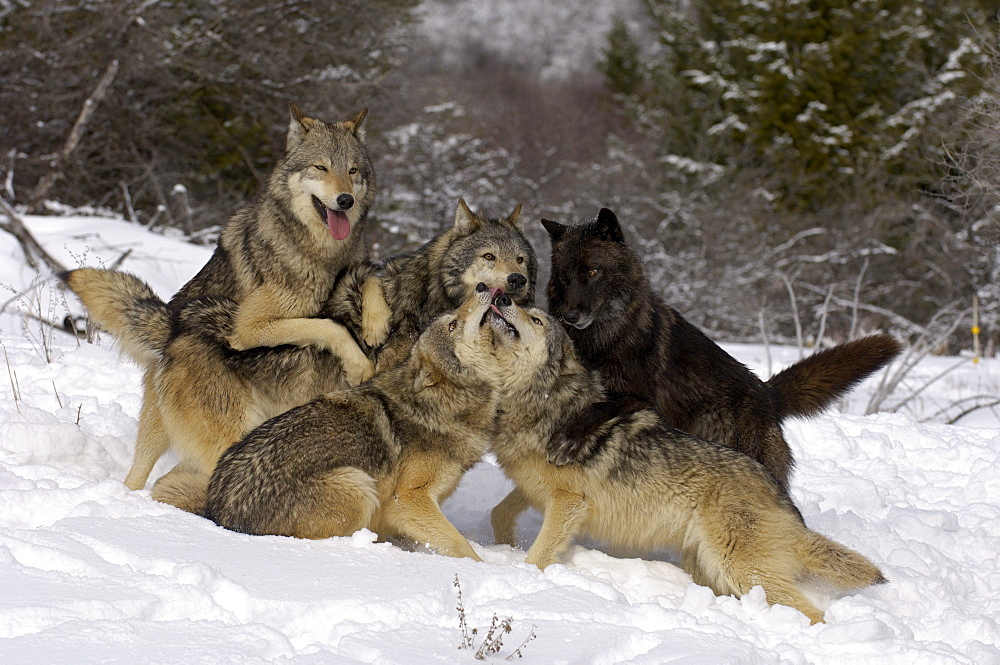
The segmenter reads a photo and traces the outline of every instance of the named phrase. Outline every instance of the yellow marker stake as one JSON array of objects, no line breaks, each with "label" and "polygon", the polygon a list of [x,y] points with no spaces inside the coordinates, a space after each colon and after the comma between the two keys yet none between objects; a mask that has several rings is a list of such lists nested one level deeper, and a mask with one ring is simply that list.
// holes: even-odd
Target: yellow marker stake
[{"label": "yellow marker stake", "polygon": [[978,323],[978,297],[973,295],[973,324],[971,330],[973,337],[973,357],[972,361],[975,365],[980,361],[980,344],[979,337],[980,329]]}]

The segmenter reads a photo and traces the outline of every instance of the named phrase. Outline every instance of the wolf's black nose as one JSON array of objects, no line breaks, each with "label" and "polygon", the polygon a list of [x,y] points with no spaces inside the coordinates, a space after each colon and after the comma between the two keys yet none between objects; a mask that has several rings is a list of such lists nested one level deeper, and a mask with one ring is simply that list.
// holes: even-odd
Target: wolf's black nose
[{"label": "wolf's black nose", "polygon": [[527,279],[522,273],[513,273],[508,276],[507,281],[513,291],[518,291],[526,285]]},{"label": "wolf's black nose", "polygon": [[338,196],[336,202],[340,210],[347,210],[353,207],[355,198],[351,195],[346,193]]},{"label": "wolf's black nose", "polygon": [[491,290],[488,287],[485,283],[481,282],[477,284],[476,289],[476,293],[480,293]]},{"label": "wolf's black nose", "polygon": [[511,299],[508,294],[502,292],[496,299],[496,305],[503,307],[508,307],[513,304]]},{"label": "wolf's black nose", "polygon": [[567,311],[563,314],[561,318],[566,322],[570,324],[574,324],[580,320],[580,313],[577,309],[572,309]]}]

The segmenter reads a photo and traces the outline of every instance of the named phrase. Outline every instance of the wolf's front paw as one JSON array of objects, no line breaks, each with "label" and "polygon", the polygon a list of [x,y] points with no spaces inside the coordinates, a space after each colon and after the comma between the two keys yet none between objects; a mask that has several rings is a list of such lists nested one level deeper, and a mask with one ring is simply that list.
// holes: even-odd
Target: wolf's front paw
[{"label": "wolf's front paw", "polygon": [[357,386],[364,382],[373,376],[375,372],[375,367],[373,363],[358,350],[357,354],[349,356],[343,358],[343,367],[346,380],[349,386]]},{"label": "wolf's front paw", "polygon": [[529,551],[525,560],[526,564],[536,565],[539,569],[543,570],[550,565],[559,561],[551,552],[544,552],[534,551],[535,549],[533,546]]},{"label": "wolf's front paw", "polygon": [[383,319],[371,314],[365,309],[362,313],[362,338],[369,347],[376,348],[385,342],[388,336],[390,328],[388,313]]},{"label": "wolf's front paw", "polygon": [[230,336],[225,338],[226,343],[235,351],[241,351],[245,350],[249,348],[242,338],[234,334]]}]

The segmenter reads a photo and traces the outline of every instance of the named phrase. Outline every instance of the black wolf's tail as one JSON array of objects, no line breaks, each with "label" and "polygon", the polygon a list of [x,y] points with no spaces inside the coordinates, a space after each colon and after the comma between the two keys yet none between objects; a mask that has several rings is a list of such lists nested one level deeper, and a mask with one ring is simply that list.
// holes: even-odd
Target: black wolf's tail
[{"label": "black wolf's tail", "polygon": [[157,361],[162,355],[171,331],[171,319],[167,305],[152,290],[144,281],[128,273],[90,268],[83,268],[62,273],[58,275],[79,298],[85,306],[91,319],[114,336],[123,351],[141,365],[147,366]]},{"label": "black wolf's tail", "polygon": [[870,375],[886,365],[902,351],[902,344],[890,335],[876,334],[848,342],[814,354],[781,371],[764,383],[771,389],[780,418],[812,416],[819,413]]}]

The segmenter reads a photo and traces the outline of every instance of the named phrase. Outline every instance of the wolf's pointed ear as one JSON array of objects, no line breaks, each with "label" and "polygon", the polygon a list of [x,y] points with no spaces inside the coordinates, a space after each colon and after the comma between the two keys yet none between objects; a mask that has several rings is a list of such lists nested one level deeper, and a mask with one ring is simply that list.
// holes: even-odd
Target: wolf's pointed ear
[{"label": "wolf's pointed ear", "polygon": [[609,209],[605,208],[601,208],[596,219],[596,232],[601,239],[620,243],[624,244],[624,236],[616,215]]},{"label": "wolf's pointed ear", "polygon": [[412,388],[414,393],[418,393],[442,382],[442,375],[441,371],[431,359],[419,349],[414,351],[422,355],[413,379]]},{"label": "wolf's pointed ear", "polygon": [[524,223],[521,218],[522,204],[518,203],[514,209],[507,218],[507,222],[509,223],[522,232],[524,231]]},{"label": "wolf's pointed ear", "polygon": [[551,220],[541,219],[541,223],[548,233],[553,241],[557,241],[561,240],[567,229],[567,226]]},{"label": "wolf's pointed ear", "polygon": [[476,217],[469,208],[464,200],[460,198],[457,206],[454,227],[461,232],[465,233],[474,231],[477,226],[478,222]]},{"label": "wolf's pointed ear", "polygon": [[365,132],[364,121],[368,113],[368,109],[364,108],[355,116],[350,120],[343,123],[343,125],[348,131],[352,132],[359,141],[364,142],[365,138]]},{"label": "wolf's pointed ear", "polygon": [[286,152],[289,152],[300,145],[309,129],[309,118],[303,115],[299,109],[294,103],[290,103],[289,107],[291,116],[286,139]]}]

